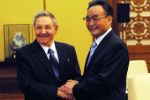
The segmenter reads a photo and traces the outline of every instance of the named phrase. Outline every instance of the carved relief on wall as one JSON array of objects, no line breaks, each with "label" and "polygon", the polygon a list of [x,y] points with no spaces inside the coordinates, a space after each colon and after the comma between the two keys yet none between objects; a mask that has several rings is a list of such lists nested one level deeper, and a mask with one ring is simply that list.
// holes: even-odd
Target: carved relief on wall
[{"label": "carved relief on wall", "polygon": [[122,37],[128,45],[150,45],[150,0],[130,0],[130,22],[128,23],[124,23],[122,27],[121,34]]}]

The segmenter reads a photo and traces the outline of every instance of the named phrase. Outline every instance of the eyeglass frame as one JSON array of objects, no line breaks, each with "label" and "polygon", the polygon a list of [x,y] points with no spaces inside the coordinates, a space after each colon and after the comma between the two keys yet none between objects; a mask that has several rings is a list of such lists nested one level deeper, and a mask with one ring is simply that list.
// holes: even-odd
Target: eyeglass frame
[{"label": "eyeglass frame", "polygon": [[102,18],[106,18],[108,16],[104,15],[106,16],[93,15],[91,16],[89,16],[83,17],[83,20],[87,20],[85,21],[90,22],[92,20],[95,22]]}]

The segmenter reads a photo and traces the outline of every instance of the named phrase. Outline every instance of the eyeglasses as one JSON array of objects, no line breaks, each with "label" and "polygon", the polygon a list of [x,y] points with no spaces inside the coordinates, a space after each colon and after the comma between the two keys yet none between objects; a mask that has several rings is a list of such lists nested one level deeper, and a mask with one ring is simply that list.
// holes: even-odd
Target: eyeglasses
[{"label": "eyeglasses", "polygon": [[85,21],[90,22],[91,20],[96,21],[97,21],[102,18],[105,18],[106,16],[92,15],[94,16],[89,16],[83,17],[83,20],[87,20]]}]

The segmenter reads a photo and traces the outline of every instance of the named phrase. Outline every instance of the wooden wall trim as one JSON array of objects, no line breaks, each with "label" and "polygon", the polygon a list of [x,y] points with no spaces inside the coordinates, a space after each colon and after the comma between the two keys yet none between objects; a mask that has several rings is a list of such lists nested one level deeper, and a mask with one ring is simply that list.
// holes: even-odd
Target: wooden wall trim
[{"label": "wooden wall trim", "polygon": [[109,4],[112,6],[113,10],[113,18],[112,27],[116,32],[118,36],[119,34],[118,29],[117,16],[117,5],[118,1],[116,0],[108,0]]},{"label": "wooden wall trim", "polygon": [[150,45],[139,45],[141,46],[137,45],[139,46],[133,45],[135,46],[128,46],[128,49],[130,53],[150,53]]},{"label": "wooden wall trim", "polygon": [[128,46],[128,48],[130,60],[145,60],[147,64],[148,71],[150,72],[150,45],[137,45],[139,46],[133,45],[135,46]]}]

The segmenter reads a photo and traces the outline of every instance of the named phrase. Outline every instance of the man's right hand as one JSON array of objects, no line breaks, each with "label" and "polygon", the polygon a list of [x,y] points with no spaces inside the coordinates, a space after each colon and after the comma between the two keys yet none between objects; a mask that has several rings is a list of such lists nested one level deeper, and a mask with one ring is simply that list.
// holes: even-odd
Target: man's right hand
[{"label": "man's right hand", "polygon": [[72,95],[70,95],[64,92],[59,88],[58,88],[57,92],[57,96],[67,100],[72,100],[73,96],[72,98]]}]

